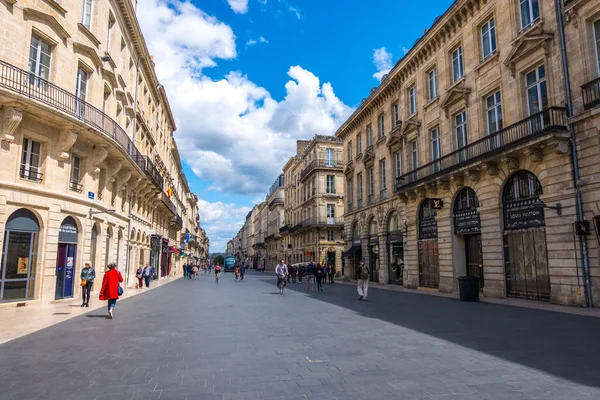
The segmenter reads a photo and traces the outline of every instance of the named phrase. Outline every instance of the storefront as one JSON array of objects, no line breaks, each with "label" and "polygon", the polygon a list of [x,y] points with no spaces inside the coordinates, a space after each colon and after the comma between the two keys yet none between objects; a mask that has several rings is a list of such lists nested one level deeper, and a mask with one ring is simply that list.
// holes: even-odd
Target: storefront
[{"label": "storefront", "polygon": [[358,222],[354,222],[352,229],[352,238],[351,247],[342,254],[343,259],[348,258],[348,267],[352,269],[348,271],[347,276],[350,278],[357,279],[356,273],[359,263],[362,258],[362,251],[361,240],[359,232]]},{"label": "storefront", "polygon": [[77,257],[78,229],[75,220],[71,217],[67,217],[63,221],[59,229],[56,269],[55,299],[73,298],[74,290],[74,284],[77,268]]},{"label": "storefront", "polygon": [[[165,238],[163,238],[161,244],[161,248],[160,271],[160,277],[164,277],[167,276],[170,255],[169,257],[169,240]],[[154,278],[158,277],[156,273]]]},{"label": "storefront", "polygon": [[436,210],[434,209],[432,199],[428,198],[424,200],[419,209],[419,230],[418,251],[419,273],[419,286],[430,288],[439,288],[439,280],[440,276],[439,265],[438,236],[438,230],[436,218]]},{"label": "storefront", "polygon": [[370,281],[375,282],[379,282],[379,245],[378,230],[377,221],[374,217],[370,219],[369,227],[369,231],[368,248],[370,260],[369,259]]},{"label": "storefront", "polygon": [[397,212],[393,212],[388,220],[388,234],[387,239],[389,283],[392,284],[403,285],[404,263],[404,253],[403,240],[404,236],[400,226],[399,216]]},{"label": "storefront", "polygon": [[149,262],[151,267],[153,268],[154,274],[153,278],[155,279],[158,275],[160,255],[161,253],[161,236],[157,235],[152,235],[150,241],[150,258]]},{"label": "storefront", "polygon": [[546,240],[544,207],[539,197],[542,193],[542,185],[532,172],[522,170],[511,176],[505,186],[503,194],[504,234],[504,255],[506,286],[506,293],[508,297],[512,297],[550,301],[550,284]]},{"label": "storefront", "polygon": [[37,261],[37,256],[40,227],[38,220],[34,213],[26,209],[22,208],[10,215],[5,225],[5,229],[1,263],[0,290],[0,301],[4,302],[33,299],[34,295]]},{"label": "storefront", "polygon": [[465,187],[459,191],[454,202],[454,206],[453,210],[454,214],[454,234],[458,237],[460,244],[464,249],[464,275],[479,278],[480,288],[484,288],[483,261],[481,235],[481,227],[480,216],[478,211],[479,201],[473,189],[469,187]]}]

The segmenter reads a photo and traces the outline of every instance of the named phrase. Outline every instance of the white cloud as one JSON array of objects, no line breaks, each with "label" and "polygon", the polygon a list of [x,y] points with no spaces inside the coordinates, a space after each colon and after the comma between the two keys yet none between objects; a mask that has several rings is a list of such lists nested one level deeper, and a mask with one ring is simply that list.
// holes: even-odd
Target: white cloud
[{"label": "white cloud", "polygon": [[246,47],[247,47],[260,43],[268,43],[268,39],[267,41],[263,36],[261,36],[257,39],[249,39],[246,43]]},{"label": "white cloud", "polygon": [[[353,111],[335,95],[331,84],[321,82],[317,76],[299,66],[291,66],[288,71],[289,81],[285,83],[286,97],[280,101],[273,99],[267,90],[251,81],[241,72],[233,71],[218,79],[211,78],[203,74],[203,69],[215,66],[218,59],[233,59],[237,57],[234,33],[230,27],[197,8],[193,4],[176,0],[140,0],[137,15],[149,48],[155,60],[158,79],[166,88],[178,128],[175,135],[182,158],[200,178],[210,181],[213,189],[228,193],[263,196],[285,162],[295,151],[295,140],[310,138],[316,134],[333,134],[335,130]],[[219,226],[215,220],[208,217],[201,221],[209,232]],[[211,249],[222,250],[216,246],[211,234]],[[266,43],[267,39],[259,37],[258,42]]]},{"label": "white cloud", "polygon": [[248,10],[248,0],[227,0],[232,10],[236,13],[241,14],[245,14]]},{"label": "white cloud", "polygon": [[383,77],[385,75],[391,70],[392,66],[392,54],[388,52],[384,46],[378,49],[374,49],[373,56],[373,62],[377,68],[377,72],[373,74],[374,78],[380,81]]},{"label": "white cloud", "polygon": [[410,50],[410,49],[404,46],[403,45],[402,50],[405,56]]},{"label": "white cloud", "polygon": [[232,203],[216,202],[212,203],[199,198],[198,205],[201,225],[204,227],[210,239],[211,252],[225,250],[227,242],[236,235],[239,230],[243,225],[246,216],[251,209],[250,207],[239,207]]},{"label": "white cloud", "polygon": [[295,14],[298,19],[301,19],[301,15],[300,10],[293,6],[291,6],[287,9],[291,12]]}]

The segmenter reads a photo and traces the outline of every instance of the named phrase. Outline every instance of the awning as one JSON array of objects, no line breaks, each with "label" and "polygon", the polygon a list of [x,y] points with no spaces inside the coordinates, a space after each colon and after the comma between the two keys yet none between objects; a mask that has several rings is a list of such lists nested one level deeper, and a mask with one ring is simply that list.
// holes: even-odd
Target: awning
[{"label": "awning", "polygon": [[178,253],[180,252],[179,249],[178,249],[175,247],[169,247],[169,252],[172,253]]},{"label": "awning", "polygon": [[349,257],[353,255],[363,247],[360,245],[354,245],[356,246],[352,246],[349,250],[345,251],[342,255],[344,257]]}]

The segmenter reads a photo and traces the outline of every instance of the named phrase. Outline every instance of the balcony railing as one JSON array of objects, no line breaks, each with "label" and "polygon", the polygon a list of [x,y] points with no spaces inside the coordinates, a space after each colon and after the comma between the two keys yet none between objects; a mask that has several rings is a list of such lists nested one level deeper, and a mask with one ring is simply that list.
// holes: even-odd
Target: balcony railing
[{"label": "balcony railing", "polygon": [[311,173],[314,169],[318,168],[327,169],[343,169],[344,165],[343,160],[335,159],[337,160],[319,159],[315,159],[308,164],[301,173],[301,180],[302,180]]},{"label": "balcony railing", "polygon": [[358,204],[357,209],[359,209],[363,207],[363,199],[358,199],[357,204]]},{"label": "balcony railing", "polygon": [[353,203],[348,203],[347,207],[347,211],[352,211],[353,209]]},{"label": "balcony railing", "polygon": [[387,197],[387,189],[384,189],[380,190],[380,200],[385,200]]},{"label": "balcony railing", "polygon": [[69,184],[69,189],[72,191],[79,193],[81,193],[83,188],[83,185],[78,183],[79,182],[71,181]]},{"label": "balcony railing", "polygon": [[424,180],[453,171],[473,162],[479,161],[514,147],[530,139],[550,131],[567,131],[565,108],[551,107],[544,110],[464,147],[401,176],[394,187],[396,192]]},{"label": "balcony railing", "polygon": [[157,169],[154,164],[149,157],[141,155],[136,156],[134,160],[139,167],[148,175],[157,187],[162,191],[164,186],[164,180]]},{"label": "balcony railing", "polygon": [[583,101],[584,105],[584,109],[587,110],[595,107],[600,105],[600,77],[589,82],[582,86]]},{"label": "balcony railing", "polygon": [[181,217],[182,216],[176,215],[171,219],[171,223],[172,222],[181,229],[183,226],[183,221]]},{"label": "balcony railing", "polygon": [[280,226],[279,232],[281,233],[288,232],[290,227],[290,225],[285,225],[281,227]]},{"label": "balcony railing", "polygon": [[140,153],[125,131],[110,117],[98,109],[74,95],[51,83],[13,65],[0,60],[0,87],[4,88],[47,105],[76,118],[113,139],[129,156],[134,162]]},{"label": "balcony railing", "polygon": [[178,215],[177,211],[177,207],[175,205],[164,192],[161,192],[161,200],[166,207],[170,210],[174,217]]},{"label": "balcony railing", "polygon": [[30,180],[30,181],[41,182],[43,177],[43,174],[38,171],[36,167],[34,171],[32,168],[28,168],[25,166],[21,166],[20,173],[20,178]]},{"label": "balcony railing", "polygon": [[325,226],[329,226],[344,225],[344,217],[309,217],[302,222],[302,227]]},{"label": "balcony railing", "polygon": [[375,201],[375,196],[374,194],[370,194],[369,196],[368,194],[368,205],[370,205],[374,203]]}]

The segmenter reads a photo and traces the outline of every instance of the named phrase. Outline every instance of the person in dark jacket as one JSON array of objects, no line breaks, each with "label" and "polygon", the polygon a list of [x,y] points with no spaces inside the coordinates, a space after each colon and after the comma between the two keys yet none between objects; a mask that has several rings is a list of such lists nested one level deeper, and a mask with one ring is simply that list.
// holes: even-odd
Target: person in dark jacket
[{"label": "person in dark jacket", "polygon": [[91,292],[93,289],[93,285],[96,274],[94,268],[91,267],[90,263],[86,262],[81,272],[81,277],[80,275],[82,290],[82,302],[81,307],[89,307],[89,301]]},{"label": "person in dark jacket", "polygon": [[113,318],[113,314],[116,303],[119,296],[120,283],[123,282],[123,278],[121,274],[117,269],[115,263],[112,263],[107,266],[108,270],[104,275],[103,279],[102,286],[100,293],[100,300],[108,300],[108,318],[111,319]]},{"label": "person in dark jacket", "polygon": [[323,291],[322,284],[324,277],[325,279],[325,274],[324,270],[320,264],[318,262],[315,272],[316,279],[317,285],[317,290],[319,291]]}]

